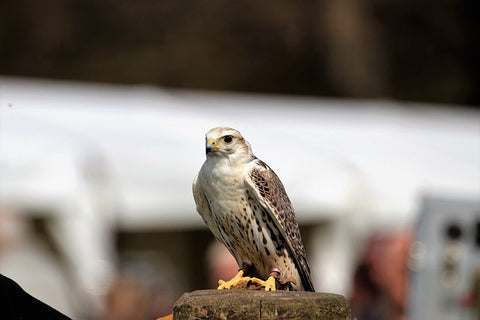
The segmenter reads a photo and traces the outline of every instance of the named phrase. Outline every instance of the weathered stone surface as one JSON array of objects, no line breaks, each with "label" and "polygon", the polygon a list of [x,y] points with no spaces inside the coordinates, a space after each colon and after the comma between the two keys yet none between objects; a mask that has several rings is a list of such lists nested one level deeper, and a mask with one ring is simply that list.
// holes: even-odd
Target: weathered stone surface
[{"label": "weathered stone surface", "polygon": [[340,295],[324,293],[277,291],[272,292],[245,290],[201,290],[183,294],[174,307],[174,320],[212,319],[217,320],[231,320],[290,319],[300,319],[343,320],[350,319],[350,306],[348,300]]}]

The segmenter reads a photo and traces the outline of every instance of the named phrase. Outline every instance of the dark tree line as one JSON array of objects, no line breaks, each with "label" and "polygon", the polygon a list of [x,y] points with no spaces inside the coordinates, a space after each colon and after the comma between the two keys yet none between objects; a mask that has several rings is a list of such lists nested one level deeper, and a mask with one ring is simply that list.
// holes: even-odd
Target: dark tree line
[{"label": "dark tree line", "polygon": [[5,0],[0,3],[0,74],[121,83],[143,83],[184,88],[315,95],[363,98],[374,97],[431,102],[480,105],[480,89],[479,7],[474,0],[456,1],[434,0],[409,1],[399,0],[339,0],[263,1],[243,0],[235,1],[205,0],[193,1],[171,0],[47,0],[43,1]]}]

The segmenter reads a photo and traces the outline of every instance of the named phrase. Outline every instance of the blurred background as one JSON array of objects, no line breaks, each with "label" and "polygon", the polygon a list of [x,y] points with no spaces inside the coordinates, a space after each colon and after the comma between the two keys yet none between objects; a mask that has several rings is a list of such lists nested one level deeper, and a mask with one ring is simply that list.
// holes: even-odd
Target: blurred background
[{"label": "blurred background", "polygon": [[152,319],[169,313],[182,292],[216,287],[216,280],[234,275],[238,267],[225,249],[217,244],[196,211],[190,186],[204,159],[204,135],[210,128],[225,125],[240,130],[253,147],[254,153],[274,169],[284,184],[296,210],[317,290],[343,294],[350,299],[354,316],[363,319],[480,319],[480,61],[478,1],[266,1],[66,1],[50,0],[39,2],[9,0],[0,2],[0,272],[18,282],[28,292],[75,319]]}]

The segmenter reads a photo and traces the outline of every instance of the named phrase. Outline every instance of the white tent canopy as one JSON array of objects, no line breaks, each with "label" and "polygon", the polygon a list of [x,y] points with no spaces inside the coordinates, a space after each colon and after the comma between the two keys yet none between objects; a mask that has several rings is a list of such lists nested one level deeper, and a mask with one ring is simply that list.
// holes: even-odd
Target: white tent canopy
[{"label": "white tent canopy", "polygon": [[298,213],[300,220],[313,221],[360,207],[377,217],[394,223],[410,219],[415,212],[419,195],[432,192],[451,193],[469,197],[479,195],[480,132],[480,114],[472,110],[457,108],[443,108],[421,105],[409,106],[383,101],[362,101],[312,99],[288,97],[169,91],[138,86],[110,86],[0,78],[1,135],[0,154],[2,200],[55,206],[56,202],[65,200],[65,193],[77,193],[75,185],[82,178],[83,170],[103,170],[114,189],[115,213],[124,228],[194,226],[203,223],[196,215],[191,192],[191,181],[204,160],[204,134],[210,127],[225,125],[239,129],[251,143],[257,156],[267,162],[282,179]]}]

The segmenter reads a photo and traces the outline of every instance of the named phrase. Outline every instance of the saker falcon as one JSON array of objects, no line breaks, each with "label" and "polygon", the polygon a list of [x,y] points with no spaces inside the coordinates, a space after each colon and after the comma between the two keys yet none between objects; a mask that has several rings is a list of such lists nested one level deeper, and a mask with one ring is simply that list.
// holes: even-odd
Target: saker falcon
[{"label": "saker falcon", "polygon": [[243,281],[254,281],[268,290],[275,290],[276,284],[272,271],[276,271],[284,278],[293,278],[295,285],[293,289],[299,290],[314,291],[306,257],[293,207],[280,180],[271,168],[253,155],[250,145],[237,130],[226,127],[218,127],[210,130],[206,135],[206,150],[207,158],[193,182],[193,192],[197,210],[217,240],[225,245],[236,260],[240,269],[237,275],[229,281],[219,280],[219,289],[228,289]]}]

